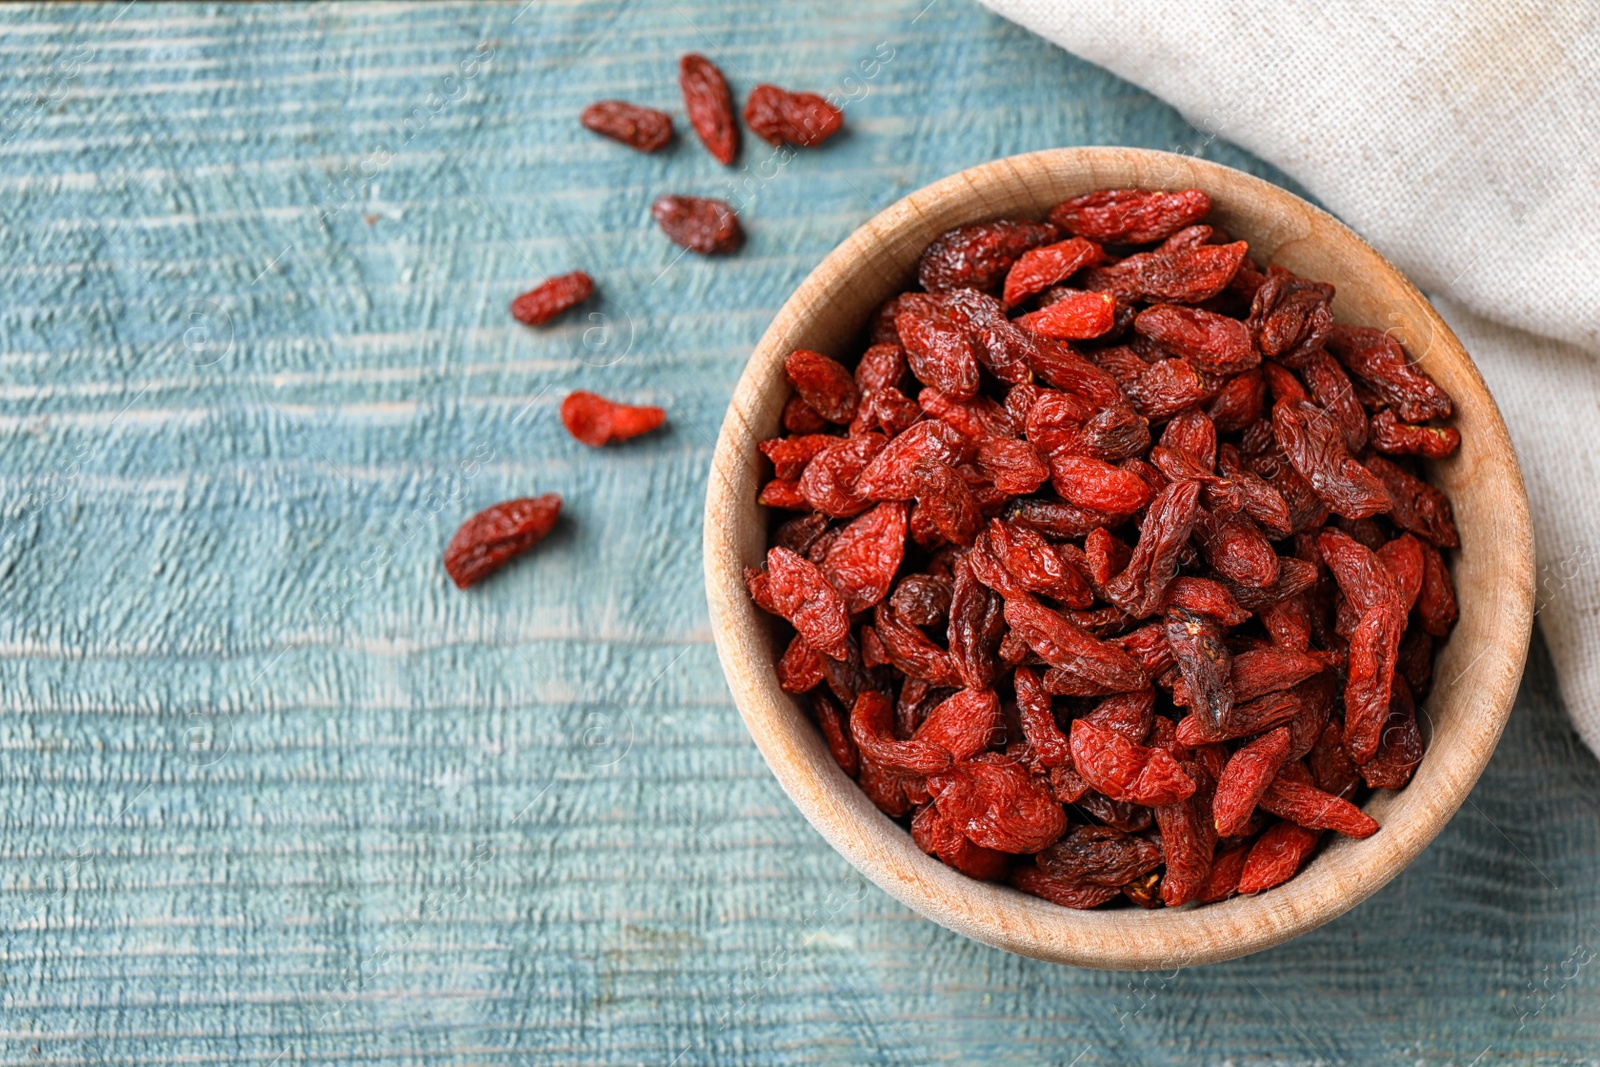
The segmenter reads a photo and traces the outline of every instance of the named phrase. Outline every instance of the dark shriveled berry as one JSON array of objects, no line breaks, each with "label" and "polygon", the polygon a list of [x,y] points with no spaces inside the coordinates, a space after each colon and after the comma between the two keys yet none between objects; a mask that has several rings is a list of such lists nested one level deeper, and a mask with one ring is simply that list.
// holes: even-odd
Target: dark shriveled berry
[{"label": "dark shriveled berry", "polygon": [[707,255],[732,253],[743,241],[743,231],[731,206],[724,201],[716,199],[673,195],[664,195],[655,201],[651,209],[652,216],[663,231],[673,242],[692,251]]},{"label": "dark shriveled berry", "polygon": [[680,60],[679,81],[689,119],[699,138],[713,157],[725,165],[731,165],[738,152],[739,136],[730,89],[720,70],[705,57],[695,54],[686,54]]},{"label": "dark shriveled berry", "polygon": [[662,112],[619,100],[603,100],[590,105],[581,113],[580,121],[588,129],[645,153],[652,153],[666,146],[671,141],[673,129],[670,116]]}]

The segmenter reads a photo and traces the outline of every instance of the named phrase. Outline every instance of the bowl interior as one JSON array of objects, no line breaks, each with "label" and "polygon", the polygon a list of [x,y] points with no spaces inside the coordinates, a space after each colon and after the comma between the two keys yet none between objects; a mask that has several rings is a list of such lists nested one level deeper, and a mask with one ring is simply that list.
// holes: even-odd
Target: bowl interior
[{"label": "bowl interior", "polygon": [[[816,268],[781,310],[749,361],[722,429],[709,481],[705,528],[706,573],[713,628],[726,675],[749,730],[786,792],[829,842],[878,885],[920,913],[967,936],[1024,955],[1087,966],[1128,969],[1164,968],[1216,961],[1263,949],[1334,918],[1375,892],[1428,844],[1464,800],[1502,732],[1523,666],[1532,619],[1533,587],[1532,534],[1520,472],[1499,413],[1466,352],[1425,299],[1376,252],[1334,218],[1272,184],[1219,165],[1168,153],[1116,148],[1076,148],[1012,157],[957,174],[906,197],[865,224]],[[1210,222],[1249,242],[1253,258],[1338,287],[1333,309],[1339,321],[1389,330],[1454,399],[1462,444],[1456,456],[1431,466],[1430,479],[1450,496],[1463,542],[1451,563],[1461,611],[1458,626],[1436,656],[1434,688],[1419,711],[1431,745],[1410,786],[1397,794],[1380,790],[1364,807],[1384,828],[1366,841],[1336,838],[1293,880],[1265,893],[1212,905],[1157,910],[1071,911],[1002,886],[974,881],[917,850],[906,831],[880,813],[833,761],[802,708],[776,685],[774,622],[750,602],[742,581],[743,567],[762,561],[768,536],[767,514],[755,502],[763,467],[756,442],[776,435],[789,388],[781,364],[794,348],[816,349],[852,365],[862,327],[877,305],[909,285],[919,253],[937,235],[955,226],[1004,216],[1040,218],[1063,199],[1104,187],[1202,188],[1215,202]]]}]

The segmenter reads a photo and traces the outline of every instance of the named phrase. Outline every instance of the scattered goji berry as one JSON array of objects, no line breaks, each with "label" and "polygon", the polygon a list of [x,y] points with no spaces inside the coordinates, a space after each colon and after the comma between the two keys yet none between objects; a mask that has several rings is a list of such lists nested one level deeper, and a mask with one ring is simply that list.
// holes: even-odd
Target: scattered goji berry
[{"label": "scattered goji berry", "polygon": [[580,122],[589,129],[644,153],[654,152],[670,143],[673,130],[670,116],[662,112],[619,100],[603,100],[590,105],[582,112]]},{"label": "scattered goji berry", "polygon": [[731,165],[737,153],[739,137],[730,90],[720,70],[702,55],[686,54],[680,60],[679,81],[689,119],[699,138],[713,157],[725,165]]},{"label": "scattered goji berry", "polygon": [[787,143],[802,147],[814,147],[833,135],[841,128],[844,119],[841,111],[816,94],[790,92],[769,84],[760,84],[750,91],[744,110],[744,120],[751,130],[768,143],[777,146]]},{"label": "scattered goji berry", "polygon": [[524,324],[535,326],[544,324],[566,310],[588,299],[592,294],[594,286],[589,274],[579,271],[551,278],[517,297],[511,304],[511,315]]},{"label": "scattered goji berry", "polygon": [[736,214],[730,205],[719,199],[672,195],[664,195],[656,200],[651,208],[652,216],[665,234],[675,243],[691,251],[707,255],[732,253],[742,243],[744,235]]},{"label": "scattered goji berry", "polygon": [[562,401],[560,416],[565,427],[575,439],[592,447],[598,447],[632,438],[659,428],[665,422],[665,411],[660,407],[623,405],[586,391],[575,391]]},{"label": "scattered goji berry", "polygon": [[520,498],[493,505],[470,518],[455,533],[445,551],[444,562],[447,571],[458,588],[465,589],[502,567],[512,558],[529,550],[553,529],[558,519],[562,501],[559,495],[547,494],[536,498]]}]

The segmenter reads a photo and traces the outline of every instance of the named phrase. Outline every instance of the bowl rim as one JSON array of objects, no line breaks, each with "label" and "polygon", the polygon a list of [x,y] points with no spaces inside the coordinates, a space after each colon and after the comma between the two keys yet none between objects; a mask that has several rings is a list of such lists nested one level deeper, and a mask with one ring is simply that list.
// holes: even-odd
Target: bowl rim
[{"label": "bowl rim", "polygon": [[[1028,957],[1105,969],[1173,968],[1222,961],[1268,948],[1330,921],[1369,898],[1422,852],[1460,807],[1484,768],[1509,717],[1526,657],[1534,604],[1533,534],[1521,472],[1501,416],[1470,357],[1425,297],[1376,250],[1332,216],[1285,189],[1222,164],[1150,149],[1099,146],[1060,148],[1007,157],[958,172],[908,194],[861,225],[819,263],[780,308],[741,375],[718,438],[708,479],[703,536],[704,564],[712,630],[723,670],[746,727],[785,792],[829,844],[870,880],[914,911],[966,937]],[[1466,667],[1478,675],[1455,701],[1468,700],[1473,714],[1457,713],[1457,738],[1433,762],[1429,794],[1407,801],[1404,819],[1363,841],[1333,840],[1292,880],[1264,893],[1208,905],[1154,910],[1073,911],[1002,886],[973,880],[916,849],[905,829],[877,810],[834,762],[797,702],[777,688],[770,626],[750,602],[741,577],[749,546],[741,548],[736,518],[744,510],[762,518],[751,488],[757,467],[755,418],[792,334],[804,328],[810,309],[861,265],[884,253],[900,231],[921,225],[951,196],[972,198],[974,209],[962,222],[977,222],[1000,213],[985,207],[985,190],[1028,180],[1041,167],[1085,170],[1093,175],[1167,175],[1169,180],[1139,181],[1145,187],[1231,188],[1288,210],[1341,238],[1378,285],[1392,285],[1432,332],[1421,361],[1444,360],[1465,380],[1482,423],[1475,430],[1478,476],[1486,465],[1510,492],[1494,509],[1497,555],[1483,564],[1495,574],[1493,604],[1485,606],[1490,639]],[[1377,791],[1364,808],[1381,816],[1410,794]]]}]

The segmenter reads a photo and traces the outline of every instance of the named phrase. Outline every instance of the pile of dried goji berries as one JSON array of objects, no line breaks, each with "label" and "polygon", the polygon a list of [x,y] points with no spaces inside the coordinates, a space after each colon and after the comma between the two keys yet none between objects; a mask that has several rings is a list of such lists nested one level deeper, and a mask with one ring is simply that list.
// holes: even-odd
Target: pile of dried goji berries
[{"label": "pile of dried goji berries", "polygon": [[1046,222],[1004,220],[961,227],[937,238],[919,260],[919,287],[880,308],[854,372],[819,352],[795,351],[786,364],[795,391],[781,416],[786,436],[761,443],[774,471],[759,501],[798,514],[777,525],[765,568],[745,572],[753,600],[795,629],[776,671],[783,689],[806,697],[834,758],[885,814],[907,820],[917,845],[962,871],[1080,909],[1125,897],[1144,907],[1215,901],[1281,884],[1301,867],[1326,831],[1365,838],[1379,826],[1356,806],[1366,788],[1402,788],[1424,755],[1414,704],[1429,691],[1434,641],[1448,634],[1458,613],[1442,550],[1459,545],[1448,500],[1420,478],[1416,457],[1445,457],[1459,445],[1448,396],[1383,332],[1333,323],[1333,287],[1252,262],[1245,243],[1203,223],[1211,204],[1203,191],[1104,190],[1057,205]]}]

